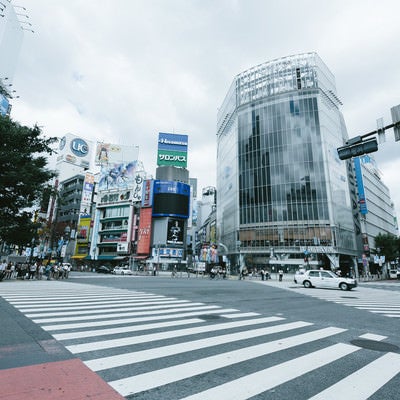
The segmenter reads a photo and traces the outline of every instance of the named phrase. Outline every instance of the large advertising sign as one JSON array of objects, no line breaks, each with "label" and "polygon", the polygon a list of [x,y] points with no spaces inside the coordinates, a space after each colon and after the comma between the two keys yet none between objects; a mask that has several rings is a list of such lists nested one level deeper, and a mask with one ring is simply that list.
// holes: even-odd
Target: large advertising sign
[{"label": "large advertising sign", "polygon": [[187,166],[188,137],[188,135],[165,133],[159,133],[158,143],[157,166],[173,166],[186,168]]},{"label": "large advertising sign", "polygon": [[140,219],[138,231],[137,254],[147,255],[150,254],[151,231],[152,213],[151,208],[141,208],[140,213]]},{"label": "large advertising sign", "polygon": [[184,222],[183,220],[175,219],[170,218],[168,221],[167,244],[183,244],[184,236]]},{"label": "large advertising sign", "polygon": [[145,180],[143,184],[142,206],[143,207],[151,207],[153,203],[153,180]]},{"label": "large advertising sign", "polygon": [[69,163],[85,168],[89,168],[93,150],[94,145],[93,142],[87,140],[69,133],[60,139],[59,144],[57,162],[65,162]]},{"label": "large advertising sign", "polygon": [[153,216],[173,216],[187,219],[189,217],[190,203],[190,185],[176,181],[165,181],[155,180],[153,184]]},{"label": "large advertising sign", "polygon": [[140,186],[138,190],[141,192],[144,172],[137,169],[141,169],[140,164],[136,159],[135,161],[103,164],[101,167],[100,176],[98,186],[98,190],[101,191],[113,189],[123,189],[132,188],[137,185]]},{"label": "large advertising sign", "polygon": [[95,163],[96,165],[100,165],[125,162],[138,159],[139,147],[137,146],[128,146],[106,143],[98,142],[96,146]]}]

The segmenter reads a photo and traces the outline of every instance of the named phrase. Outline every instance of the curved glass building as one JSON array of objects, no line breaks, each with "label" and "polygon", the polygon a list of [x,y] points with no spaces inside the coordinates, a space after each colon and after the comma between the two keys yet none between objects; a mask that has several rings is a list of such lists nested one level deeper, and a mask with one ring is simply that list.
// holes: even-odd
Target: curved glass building
[{"label": "curved glass building", "polygon": [[305,264],[309,266],[337,268],[344,263],[351,267],[357,254],[352,210],[354,206],[347,174],[346,162],[339,160],[337,150],[348,138],[336,91],[334,76],[316,53],[306,53],[286,57],[264,63],[239,74],[235,78],[218,113],[217,130],[217,224],[220,242],[229,249],[229,256],[233,265],[244,265],[251,268],[267,267],[271,271],[278,265],[288,271]]}]

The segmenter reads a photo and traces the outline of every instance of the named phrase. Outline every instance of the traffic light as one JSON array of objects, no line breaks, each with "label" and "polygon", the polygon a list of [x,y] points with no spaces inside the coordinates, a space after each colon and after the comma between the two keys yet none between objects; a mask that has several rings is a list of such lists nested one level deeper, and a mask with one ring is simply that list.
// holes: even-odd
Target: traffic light
[{"label": "traffic light", "polygon": [[378,146],[376,138],[374,138],[358,143],[344,146],[337,149],[340,160],[345,160],[354,157],[361,156],[361,155],[374,152],[378,150]]}]

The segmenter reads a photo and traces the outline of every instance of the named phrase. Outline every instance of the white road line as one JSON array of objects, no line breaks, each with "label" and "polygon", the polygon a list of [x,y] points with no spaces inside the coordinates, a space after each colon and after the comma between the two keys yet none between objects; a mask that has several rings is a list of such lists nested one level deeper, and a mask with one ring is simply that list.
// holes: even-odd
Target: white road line
[{"label": "white road line", "polygon": [[[80,321],[103,320],[113,318],[127,318],[136,316],[161,315],[178,312],[183,310],[180,308],[174,308],[150,310],[148,308],[144,311],[116,312],[115,311],[106,313],[99,315],[94,315],[76,316],[76,314],[71,317],[59,317],[45,318],[44,315],[40,314],[38,319],[33,319],[33,322],[40,324],[48,323]],[[205,311],[213,309],[220,309],[220,307],[214,305],[204,306],[200,306],[186,307],[183,311],[187,311],[203,310]]]},{"label": "white road line", "polygon": [[191,341],[139,351],[84,361],[85,364],[94,371],[98,371],[126,365],[131,365],[136,363],[183,353],[233,342],[287,331],[313,325],[312,323],[299,321],[297,322],[289,323],[256,329],[249,330],[202,339]]},{"label": "white road line", "polygon": [[368,333],[366,334],[358,336],[363,339],[373,340],[377,341],[381,341],[385,339],[387,339],[387,337],[385,336],[374,334]]},{"label": "white road line", "polygon": [[161,340],[191,335],[200,333],[213,332],[220,330],[228,329],[259,324],[282,320],[284,318],[274,317],[266,317],[257,319],[236,321],[197,327],[194,328],[177,330],[130,337],[79,344],[67,346],[66,347],[70,352],[74,354],[98,350],[125,346],[142,343],[152,342],[157,340]]},{"label": "white road line", "polygon": [[[262,356],[293,347],[304,343],[322,339],[345,331],[345,329],[331,327],[295,336],[244,348],[169,367],[130,377],[109,382],[108,383],[123,396],[127,396],[194,376]],[[268,381],[272,379],[277,380],[277,376],[282,380],[286,381],[292,378],[296,370],[302,375],[307,368],[311,370],[326,364],[331,360],[335,360],[361,348],[343,344],[338,344],[274,367],[278,374],[270,374]],[[235,390],[228,390],[232,394],[237,395],[236,389],[246,392],[261,384],[258,379],[250,379],[247,375],[245,384],[237,386]],[[219,399],[226,398],[227,391],[222,391],[224,395],[209,397],[209,399]],[[231,399],[241,397],[229,397]],[[252,397],[247,394],[247,398]],[[285,368],[286,363],[289,367]],[[257,391],[254,395],[261,392]]]},{"label": "white road line", "polygon": [[[172,319],[176,319],[197,316],[202,315],[206,312],[203,310],[193,312],[186,312],[173,314],[150,316],[152,317],[143,317],[129,318],[117,319],[102,321],[96,321],[81,323],[76,323],[49,325],[44,325],[40,327],[47,331],[55,331],[86,328],[93,328],[105,326],[119,325],[124,324],[144,322],[161,320]],[[227,313],[229,312],[236,313],[238,319],[244,315],[237,313],[238,309],[218,309],[216,310],[207,310],[207,314],[219,314],[222,312]],[[224,314],[225,318],[230,314]],[[246,315],[247,317],[252,315]],[[229,318],[235,318],[234,316]]]},{"label": "white road line", "polygon": [[[245,313],[227,314],[221,314],[222,317],[227,318],[246,318],[254,316],[260,316],[261,314],[254,312],[249,312]],[[221,312],[226,312],[223,310],[221,310]]]},{"label": "white road line", "polygon": [[[147,310],[162,309],[174,307],[187,307],[199,305],[204,305],[204,303],[182,303],[180,304],[172,304],[152,306],[142,306],[133,308],[136,310]],[[68,311],[64,312],[60,311],[58,312],[49,312],[37,314],[24,314],[29,318],[33,318],[63,316],[69,316],[78,314],[76,311]],[[105,310],[103,308],[99,310],[86,310],[82,313],[88,315],[86,319],[89,319],[89,315],[98,314],[104,314]],[[120,308],[116,308],[111,311],[128,311],[124,306]]]},{"label": "white road line", "polygon": [[9,301],[9,303],[16,307],[21,308],[32,308],[40,306],[54,306],[73,305],[75,306],[80,305],[101,304],[118,303],[132,301],[147,301],[145,302],[158,301],[164,299],[168,300],[172,300],[177,299],[172,297],[168,298],[164,296],[123,296],[125,297],[117,296],[112,297],[108,296],[105,297],[103,296],[97,299],[87,298],[83,298],[78,300],[74,299],[46,301],[34,302],[29,301],[19,302],[13,302]]},{"label": "white road line", "polygon": [[335,400],[340,399],[365,400],[369,398],[387,382],[400,372],[400,354],[394,353],[387,353],[359,370],[321,392],[308,400]]},{"label": "white road line", "polygon": [[57,310],[67,311],[74,310],[80,311],[87,310],[92,310],[101,309],[105,310],[120,307],[124,307],[131,306],[136,308],[138,306],[143,306],[159,304],[178,304],[189,303],[189,300],[172,300],[165,299],[161,300],[153,301],[134,300],[130,300],[122,302],[109,302],[105,304],[100,303],[95,305],[84,305],[80,306],[76,305],[72,306],[63,306],[55,305],[51,307],[33,308],[17,307],[20,311],[25,312],[45,312]]},{"label": "white road line", "polygon": [[[274,366],[248,375],[243,377],[187,397],[180,400],[208,400],[223,399],[229,394],[229,400],[245,400],[262,393],[273,388],[330,363],[359,350],[357,347],[345,344],[337,344],[320,350]],[[335,400],[340,398],[336,396]],[[351,398],[347,396],[343,398]]]},{"label": "white road line", "polygon": [[138,325],[118,327],[119,328],[113,328],[97,330],[93,330],[55,334],[52,335],[55,339],[60,341],[74,339],[79,339],[89,337],[94,337],[107,335],[111,335],[123,333],[134,332],[139,332],[145,330],[165,328],[170,327],[187,325],[206,322],[202,319],[196,318],[191,319],[177,320],[172,321]]}]

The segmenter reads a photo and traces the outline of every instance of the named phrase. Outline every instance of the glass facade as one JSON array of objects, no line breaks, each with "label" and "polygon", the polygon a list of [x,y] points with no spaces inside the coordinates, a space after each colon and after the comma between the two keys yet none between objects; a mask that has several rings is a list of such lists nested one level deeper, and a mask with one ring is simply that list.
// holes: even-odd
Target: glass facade
[{"label": "glass facade", "polygon": [[236,76],[218,114],[217,187],[217,219],[220,241],[228,247],[232,256],[244,255],[246,264],[260,265],[277,263],[297,267],[302,264],[305,255],[310,255],[310,261],[319,266],[337,262],[340,255],[356,255],[356,248],[346,164],[338,159],[336,148],[341,146],[348,137],[340,110],[340,101],[336,95],[334,78],[317,54],[308,53],[283,58],[257,66]]}]

